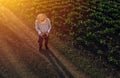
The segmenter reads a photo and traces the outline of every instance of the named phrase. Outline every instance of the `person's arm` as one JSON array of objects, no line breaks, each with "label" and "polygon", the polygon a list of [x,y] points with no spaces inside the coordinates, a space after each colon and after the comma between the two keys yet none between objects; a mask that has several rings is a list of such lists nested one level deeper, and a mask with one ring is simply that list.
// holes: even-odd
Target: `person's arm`
[{"label": "person's arm", "polygon": [[47,18],[48,24],[48,30],[46,34],[48,36],[51,29],[51,23],[49,18]]},{"label": "person's arm", "polygon": [[48,20],[48,27],[49,25],[48,34],[50,32],[51,28],[51,22],[49,18]]},{"label": "person's arm", "polygon": [[38,33],[38,35],[41,35],[41,32],[39,28],[39,25],[36,19],[35,24],[35,28]]}]

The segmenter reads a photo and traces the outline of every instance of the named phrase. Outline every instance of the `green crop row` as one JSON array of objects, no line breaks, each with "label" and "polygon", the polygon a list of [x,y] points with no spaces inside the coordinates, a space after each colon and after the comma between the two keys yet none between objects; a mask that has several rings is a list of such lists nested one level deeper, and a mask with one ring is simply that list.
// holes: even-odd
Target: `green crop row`
[{"label": "green crop row", "polygon": [[[92,2],[90,2],[92,6],[90,8],[86,6],[83,7],[87,7],[86,11],[84,11],[85,13],[85,19],[82,19],[80,20],[82,21],[81,24],[83,28],[79,27],[77,27],[77,29],[75,33],[77,33],[77,35],[75,35],[75,39],[74,39],[76,47],[80,48],[79,47],[79,45],[82,45],[95,54],[103,56],[108,62],[115,66],[120,67],[120,45],[119,47],[120,41],[119,42],[120,36],[120,32],[119,34],[120,28],[120,20],[119,15],[120,11],[119,9],[120,7],[117,1],[106,1],[94,0],[92,4]],[[86,16],[86,14],[88,8],[88,12]],[[84,18],[84,16],[82,17]]]}]

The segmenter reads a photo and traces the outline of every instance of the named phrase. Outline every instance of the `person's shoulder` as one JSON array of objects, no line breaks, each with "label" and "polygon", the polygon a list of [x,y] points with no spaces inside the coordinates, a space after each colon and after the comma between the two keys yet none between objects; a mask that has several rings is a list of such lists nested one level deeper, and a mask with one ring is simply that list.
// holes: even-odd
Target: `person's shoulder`
[{"label": "person's shoulder", "polygon": [[36,18],[35,23],[38,23],[38,20]]},{"label": "person's shoulder", "polygon": [[49,20],[51,19],[47,18],[48,21],[51,21]]},{"label": "person's shoulder", "polygon": [[37,18],[35,21],[36,22],[38,22]]}]

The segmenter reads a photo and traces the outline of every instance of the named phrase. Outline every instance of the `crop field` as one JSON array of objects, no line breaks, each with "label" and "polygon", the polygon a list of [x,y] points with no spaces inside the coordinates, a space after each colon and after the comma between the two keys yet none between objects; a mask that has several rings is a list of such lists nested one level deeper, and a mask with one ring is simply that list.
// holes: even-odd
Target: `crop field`
[{"label": "crop field", "polygon": [[6,3],[2,4],[9,8],[13,11],[23,19],[28,19],[27,21],[33,24],[34,26],[34,22],[36,18],[37,14],[41,13],[45,13],[51,20],[53,28],[53,32],[55,32],[57,36],[58,36],[62,39],[67,40],[69,40],[69,35],[72,42],[75,47],[75,48],[80,49],[81,46],[90,51],[90,53],[96,55],[94,56],[99,56],[102,61],[106,61],[109,64],[118,69],[120,68],[120,1],[118,0],[18,0],[20,1],[14,0],[10,1],[8,0],[9,4],[9,5]]}]

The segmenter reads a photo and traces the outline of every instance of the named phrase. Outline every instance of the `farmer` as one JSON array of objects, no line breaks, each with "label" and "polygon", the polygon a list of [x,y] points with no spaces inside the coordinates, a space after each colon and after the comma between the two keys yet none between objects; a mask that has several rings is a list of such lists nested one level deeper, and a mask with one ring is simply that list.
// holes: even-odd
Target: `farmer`
[{"label": "farmer", "polygon": [[35,22],[35,26],[37,33],[38,31],[39,38],[38,43],[39,41],[39,52],[41,50],[43,45],[41,44],[43,44],[43,40],[45,40],[45,44],[44,44],[47,50],[48,48],[49,50],[48,45],[48,41],[49,35],[51,28],[51,23],[49,18],[46,18],[48,17],[44,14],[38,14],[37,18]]}]

